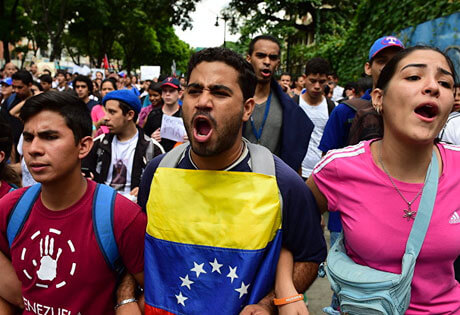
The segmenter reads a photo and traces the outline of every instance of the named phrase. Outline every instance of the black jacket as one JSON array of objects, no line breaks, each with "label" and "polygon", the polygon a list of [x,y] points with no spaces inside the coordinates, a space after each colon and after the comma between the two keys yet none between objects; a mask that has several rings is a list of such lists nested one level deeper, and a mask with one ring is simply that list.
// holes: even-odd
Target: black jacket
[{"label": "black jacket", "polygon": [[[82,168],[88,168],[94,175],[94,180],[99,183],[105,183],[108,175],[112,159],[111,150],[111,146],[114,136],[113,134],[104,134],[96,138],[93,147],[87,157],[84,158],[82,162]],[[139,135],[135,150],[131,175],[131,190],[134,188],[139,186],[141,177],[144,169],[151,159],[160,154],[164,153],[163,149],[159,143],[144,134],[142,130],[138,128]]]}]

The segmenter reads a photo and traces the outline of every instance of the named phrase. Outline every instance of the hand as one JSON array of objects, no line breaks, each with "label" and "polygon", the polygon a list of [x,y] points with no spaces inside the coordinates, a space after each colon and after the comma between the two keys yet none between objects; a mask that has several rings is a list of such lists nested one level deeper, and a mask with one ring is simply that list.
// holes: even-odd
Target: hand
[{"label": "hand", "polygon": [[269,315],[271,314],[271,310],[268,306],[260,304],[253,304],[251,305],[247,305],[240,313],[240,315]]},{"label": "hand", "polygon": [[279,311],[279,315],[309,315],[309,313],[308,309],[303,300],[283,305],[278,307]]},{"label": "hand", "polygon": [[131,190],[130,195],[137,197],[138,195],[139,187],[135,187],[135,188]]},{"label": "hand", "polygon": [[152,138],[157,141],[160,142],[161,140],[160,128],[158,128],[158,129],[154,131],[151,135],[151,139]]}]

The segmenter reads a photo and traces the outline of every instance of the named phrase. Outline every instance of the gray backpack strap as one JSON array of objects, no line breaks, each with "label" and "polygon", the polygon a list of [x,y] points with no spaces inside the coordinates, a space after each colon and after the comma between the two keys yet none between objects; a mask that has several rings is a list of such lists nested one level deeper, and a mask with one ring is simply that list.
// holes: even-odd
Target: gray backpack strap
[{"label": "gray backpack strap", "polygon": [[189,145],[189,143],[188,142],[180,145],[174,148],[165,155],[160,162],[158,166],[158,168],[162,167],[171,168],[175,168],[178,164],[186,149]]},{"label": "gray backpack strap", "polygon": [[275,167],[273,155],[268,149],[260,145],[254,144],[246,141],[251,158],[252,171],[254,172],[271,176],[275,176]]},{"label": "gray backpack strap", "polygon": [[[276,176],[274,157],[270,150],[263,146],[251,143],[247,140],[243,138],[248,148],[250,154],[252,171],[256,173],[272,176]],[[281,192],[278,187],[278,191],[279,197],[281,214],[283,210],[283,200]]]}]

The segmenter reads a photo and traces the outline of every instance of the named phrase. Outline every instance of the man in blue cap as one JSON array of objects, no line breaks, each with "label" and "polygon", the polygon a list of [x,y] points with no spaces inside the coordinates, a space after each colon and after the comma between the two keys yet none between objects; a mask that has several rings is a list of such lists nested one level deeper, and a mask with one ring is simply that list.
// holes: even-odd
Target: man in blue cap
[{"label": "man in blue cap", "polygon": [[[372,108],[370,93],[372,89],[368,89],[360,99],[355,99],[341,103],[333,110],[326,124],[320,144],[318,148],[325,154],[327,151],[344,147],[349,144],[349,136],[351,124],[356,115],[358,109],[367,107]],[[368,59],[364,66],[364,70],[366,74],[372,77],[374,89],[381,71],[386,64],[396,53],[404,48],[402,42],[397,38],[393,36],[385,36],[376,40],[370,49]],[[331,235],[330,242],[332,246],[342,230],[339,214],[331,212],[329,216],[328,225]],[[330,305],[322,310],[328,314],[341,314],[338,310],[338,300],[334,294]]]},{"label": "man in blue cap", "polygon": [[111,133],[99,136],[95,140],[94,145],[90,153],[83,161],[82,167],[88,169],[96,182],[105,183],[132,200],[136,200],[138,188],[143,170],[149,161],[154,157],[164,152],[160,144],[153,139],[144,134],[143,130],[136,126],[137,117],[142,106],[137,96],[129,90],[117,90],[107,94],[103,100],[103,104],[106,110],[106,115],[104,118],[104,123],[108,128]]}]

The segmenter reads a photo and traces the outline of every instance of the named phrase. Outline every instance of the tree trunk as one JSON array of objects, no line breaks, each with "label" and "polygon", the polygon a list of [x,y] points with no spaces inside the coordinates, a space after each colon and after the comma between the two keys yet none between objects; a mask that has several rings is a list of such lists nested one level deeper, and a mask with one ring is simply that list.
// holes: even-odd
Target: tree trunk
[{"label": "tree trunk", "polygon": [[11,61],[10,53],[9,48],[9,41],[5,40],[3,40],[3,56],[5,60],[5,64]]}]

